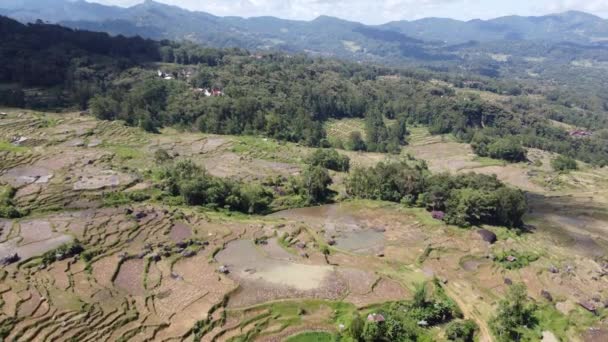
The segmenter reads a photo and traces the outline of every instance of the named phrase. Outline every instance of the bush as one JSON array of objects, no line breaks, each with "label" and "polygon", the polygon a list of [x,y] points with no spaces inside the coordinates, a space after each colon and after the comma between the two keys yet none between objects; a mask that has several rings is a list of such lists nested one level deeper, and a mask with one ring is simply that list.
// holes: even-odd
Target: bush
[{"label": "bush", "polygon": [[167,162],[172,160],[174,158],[164,149],[160,148],[154,152],[154,159],[157,164],[163,164]]},{"label": "bush", "polygon": [[577,170],[578,168],[577,161],[572,158],[566,156],[560,155],[551,161],[551,165],[554,170],[560,172],[567,172],[573,170]]},{"label": "bush", "polygon": [[302,188],[309,204],[315,204],[324,203],[328,200],[332,193],[328,187],[332,184],[332,180],[326,168],[318,166],[308,166],[303,172],[301,178]]},{"label": "bush", "polygon": [[501,159],[512,162],[518,162],[526,160],[526,152],[522,145],[514,139],[506,138],[500,138],[488,145],[488,155],[493,158],[497,159]]},{"label": "bush", "polygon": [[350,196],[367,199],[390,201],[409,205],[416,204],[432,211],[442,211],[446,213],[444,220],[448,223],[464,227],[479,224],[502,225],[508,227],[520,227],[523,223],[522,218],[528,208],[523,191],[508,188],[494,176],[481,175],[472,173],[455,176],[446,173],[430,175],[425,165],[416,164],[412,166],[405,162],[388,164],[380,163],[376,167],[356,169],[352,171],[345,183],[347,192]]},{"label": "bush", "polygon": [[509,250],[496,253],[494,261],[500,264],[505,268],[510,270],[523,268],[527,266],[531,263],[539,259],[539,255],[534,253],[524,252],[518,252],[514,250]]},{"label": "bush", "polygon": [[73,256],[78,255],[84,251],[84,248],[78,240],[74,240],[73,242],[64,244],[54,250],[48,251],[42,255],[42,260],[43,264],[47,265],[59,260],[63,260]]},{"label": "bush", "polygon": [[0,186],[0,218],[9,218],[9,219],[22,217],[23,213],[16,208],[13,203],[13,198],[17,190],[9,186]]},{"label": "bush", "polygon": [[267,212],[269,206],[273,198],[273,194],[265,188],[259,184],[247,184],[223,179],[209,175],[205,170],[199,167],[189,160],[179,162],[164,169],[161,176],[164,180],[164,186],[166,191],[173,196],[181,196],[187,205],[198,205],[207,206],[213,208],[226,208],[249,214],[258,214]]},{"label": "bush", "polygon": [[446,336],[450,341],[465,342],[473,342],[475,333],[477,329],[476,323],[470,320],[463,321],[456,321],[449,324],[446,329]]},{"label": "bush", "polygon": [[511,162],[518,162],[526,160],[526,152],[521,143],[513,138],[499,138],[491,137],[480,132],[478,132],[473,137],[471,141],[471,146],[476,154],[482,157],[488,157],[505,160]]},{"label": "bush", "polygon": [[527,296],[527,290],[524,284],[517,284],[511,286],[507,295],[499,304],[496,315],[490,323],[491,327],[495,334],[498,341],[520,341],[524,335],[525,330],[533,328],[538,323],[533,314],[536,310],[536,306],[528,301]]},{"label": "bush", "polygon": [[366,151],[367,147],[365,142],[362,137],[361,133],[357,131],[354,131],[349,134],[347,141],[344,146],[349,150],[354,151]]},{"label": "bush", "polygon": [[348,156],[344,156],[340,154],[334,149],[317,149],[307,160],[308,163],[313,166],[321,166],[330,170],[341,172],[348,172],[350,167],[350,159]]}]

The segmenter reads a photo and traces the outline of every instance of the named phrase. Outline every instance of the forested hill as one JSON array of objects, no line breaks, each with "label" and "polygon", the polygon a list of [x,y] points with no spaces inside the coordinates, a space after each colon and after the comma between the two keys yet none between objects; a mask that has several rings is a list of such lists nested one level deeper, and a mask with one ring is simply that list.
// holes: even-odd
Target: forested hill
[{"label": "forested hill", "polygon": [[[548,119],[559,113],[561,122],[580,120],[580,111],[543,98],[544,94],[516,83],[448,74],[429,73],[408,69],[381,67],[299,55],[252,53],[242,49],[211,49],[188,43],[156,42],[135,38],[111,37],[106,34],[73,30],[46,24],[23,25],[4,17],[2,21],[1,74],[2,90],[0,100],[4,105],[59,108],[78,106],[89,109],[100,118],[110,120],[120,119],[150,131],[157,131],[165,125],[222,134],[257,134],[313,146],[334,146],[352,149],[384,152],[399,151],[399,146],[407,143],[407,126],[414,124],[428,126],[434,134],[451,133],[463,141],[472,143],[478,154],[516,161],[525,160],[522,146],[543,148],[602,165],[608,163],[608,153],[605,135],[600,132],[584,138],[572,137],[563,129],[554,126]],[[331,141],[326,135],[324,124],[328,119],[359,118],[365,121],[365,136],[350,136],[344,141]],[[466,90],[472,88],[502,96],[509,94],[508,101],[491,101]],[[598,131],[606,127],[606,122],[588,112],[588,119]]]},{"label": "forested hill", "polygon": [[599,112],[608,109],[608,96],[605,91],[608,78],[608,20],[582,12],[572,12],[536,17],[511,16],[489,20],[472,20],[466,22],[448,19],[429,18],[413,21],[402,21],[373,26],[326,16],[309,21],[286,20],[273,17],[243,18],[237,17],[219,17],[203,12],[195,12],[149,0],[127,8],[102,5],[81,0],[5,0],[0,2],[0,14],[25,22],[43,21],[83,30],[107,32],[113,35],[138,36],[158,40],[188,41],[216,48],[243,48],[253,51],[278,51],[385,64],[386,65],[423,67],[428,69],[481,75],[487,77],[516,80],[537,88],[558,87],[562,104],[575,102],[576,106]]},{"label": "forested hill", "polygon": [[[154,61],[159,60],[158,43],[140,38],[112,37],[106,33],[92,32],[75,30],[55,25],[45,24],[32,24],[24,25],[14,20],[4,17],[0,17],[0,31],[1,37],[0,54],[2,61],[0,68],[0,76],[4,81],[15,82],[28,86],[46,86],[58,84],[64,79],[69,68],[87,65],[113,64],[116,68],[123,68],[147,61]],[[96,72],[100,70],[90,70]]]}]

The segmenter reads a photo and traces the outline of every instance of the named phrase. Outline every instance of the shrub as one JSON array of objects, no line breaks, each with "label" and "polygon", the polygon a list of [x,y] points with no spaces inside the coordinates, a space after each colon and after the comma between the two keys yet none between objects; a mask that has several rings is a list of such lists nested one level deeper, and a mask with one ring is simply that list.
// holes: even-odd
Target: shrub
[{"label": "shrub", "polygon": [[9,186],[0,186],[0,218],[9,218],[9,219],[22,217],[23,213],[16,208],[13,203],[13,198],[15,194],[16,190]]},{"label": "shrub", "polygon": [[476,323],[470,320],[465,320],[463,321],[458,321],[452,322],[447,326],[446,331],[446,336],[450,341],[465,342],[473,342],[475,333],[477,329]]},{"label": "shrub", "polygon": [[554,170],[560,172],[567,172],[573,170],[577,170],[578,168],[577,161],[572,158],[566,156],[560,155],[551,161],[551,165]]},{"label": "shrub", "polygon": [[84,248],[78,240],[74,240],[73,242],[64,244],[57,248],[53,250],[47,252],[42,255],[42,262],[46,265],[50,264],[58,260],[63,260],[73,256],[78,255],[84,251]]},{"label": "shrub", "polygon": [[189,160],[179,162],[164,169],[161,175],[164,181],[165,190],[172,196],[180,196],[187,205],[197,206],[198,205],[214,208],[226,208],[250,214],[266,213],[274,195],[260,184],[247,184],[223,179],[209,175],[205,170],[196,165]]},{"label": "shrub", "polygon": [[519,269],[523,268],[527,266],[531,263],[539,259],[538,255],[534,253],[524,252],[518,252],[514,250],[509,250],[496,253],[494,261],[500,264],[505,268],[510,270],[515,269]]},{"label": "shrub", "polygon": [[526,160],[526,152],[520,142],[512,138],[499,138],[491,137],[480,132],[478,132],[473,137],[471,141],[471,146],[476,154],[482,157],[488,157],[505,160],[511,162],[518,162]]},{"label": "shrub", "polygon": [[526,152],[522,145],[514,139],[506,138],[500,138],[488,145],[488,155],[493,158],[497,159],[501,159],[512,162],[518,162],[526,160]]},{"label": "shrub", "polygon": [[332,180],[326,168],[318,166],[308,166],[303,172],[301,178],[303,190],[307,199],[310,204],[325,203],[331,194],[331,192],[328,187],[332,184]]},{"label": "shrub", "polygon": [[157,164],[163,164],[167,162],[172,160],[174,158],[164,149],[160,148],[154,152],[154,159]]},{"label": "shrub", "polygon": [[367,147],[365,142],[362,137],[361,133],[357,131],[354,131],[349,134],[347,141],[344,146],[349,150],[356,151],[366,151]]},{"label": "shrub", "polygon": [[348,156],[344,156],[340,154],[334,149],[317,149],[307,160],[308,163],[313,166],[321,166],[330,170],[341,172],[348,172],[350,167],[350,159]]},{"label": "shrub", "polygon": [[496,315],[490,323],[491,327],[495,334],[498,341],[518,341],[522,340],[525,330],[532,328],[537,324],[534,314],[536,306],[528,301],[527,296],[527,290],[524,284],[517,284],[511,286],[507,295],[499,304]]}]

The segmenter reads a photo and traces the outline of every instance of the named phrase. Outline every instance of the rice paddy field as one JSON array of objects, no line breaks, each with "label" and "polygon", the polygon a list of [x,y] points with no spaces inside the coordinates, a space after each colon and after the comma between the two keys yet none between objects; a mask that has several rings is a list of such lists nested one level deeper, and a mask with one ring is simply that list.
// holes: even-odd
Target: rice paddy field
[{"label": "rice paddy field", "polygon": [[[28,214],[21,218],[0,218],[0,258],[18,255],[17,261],[5,262],[0,271],[0,337],[7,341],[331,341],[355,311],[365,315],[383,304],[412,298],[417,284],[439,279],[447,295],[456,302],[465,317],[478,323],[477,341],[494,341],[488,322],[512,281],[527,284],[528,296],[543,307],[537,340],[606,341],[608,330],[608,170],[586,166],[568,174],[556,174],[548,166],[552,156],[541,150],[529,150],[530,163],[510,164],[475,157],[469,146],[447,136],[432,136],[423,128],[411,128],[410,142],[400,156],[339,151],[350,157],[354,168],[412,155],[427,162],[432,171],[489,173],[526,192],[531,209],[524,219],[529,230],[521,235],[500,227],[458,228],[433,219],[426,211],[392,203],[348,199],[324,206],[279,210],[267,216],[253,216],[159,201],[154,154],[160,147],[176,158],[191,159],[214,176],[249,181],[298,175],[311,149],[260,137],[217,136],[171,130],[152,135],[118,122],[103,122],[77,113],[52,114],[8,109],[6,117],[0,118],[0,186],[15,189],[13,203]],[[505,250],[517,255],[535,255],[535,259],[524,267],[509,270],[494,258]],[[340,138],[346,131],[363,129],[361,121],[331,122],[327,132]],[[497,243],[488,244],[477,231],[484,228],[497,234]],[[434,340],[446,340],[443,326],[429,332]],[[345,174],[332,173],[336,190],[341,188]],[[60,247],[78,245],[84,250],[72,255]],[[593,302],[594,314],[580,305]],[[138,201],[131,193],[148,195]]]}]

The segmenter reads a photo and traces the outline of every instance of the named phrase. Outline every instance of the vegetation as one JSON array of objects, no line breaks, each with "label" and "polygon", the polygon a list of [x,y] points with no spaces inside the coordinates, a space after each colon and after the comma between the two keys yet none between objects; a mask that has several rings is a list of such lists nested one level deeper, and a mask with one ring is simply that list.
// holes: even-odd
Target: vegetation
[{"label": "vegetation", "polygon": [[84,248],[81,243],[77,240],[67,243],[62,245],[56,249],[47,252],[42,255],[42,264],[47,265],[53,263],[53,262],[62,260],[78,255],[83,252],[84,252]]},{"label": "vegetation", "polygon": [[463,342],[473,342],[475,333],[477,329],[477,325],[473,321],[469,320],[465,320],[461,321],[456,321],[452,322],[447,326],[446,331],[446,336],[450,341]]},{"label": "vegetation", "polygon": [[371,319],[364,319],[356,313],[352,318],[347,331],[348,335],[356,341],[374,342],[379,341],[414,341],[423,338],[426,334],[425,328],[448,322],[461,315],[460,311],[453,301],[446,296],[438,282],[436,280],[433,286],[434,292],[432,296],[426,291],[429,285],[421,284],[417,287],[413,301],[392,303],[384,306],[379,310],[370,314]]},{"label": "vegetation", "polygon": [[519,142],[513,138],[495,138],[480,132],[476,134],[471,142],[471,145],[476,154],[482,157],[490,157],[496,159],[502,159],[511,162],[518,162],[526,160],[526,153],[520,142]]},{"label": "vegetation", "polygon": [[17,218],[21,217],[23,213],[16,208],[13,202],[13,198],[15,194],[15,189],[9,186],[0,186],[0,218]]},{"label": "vegetation", "polygon": [[515,284],[510,287],[506,297],[499,302],[497,313],[491,323],[491,326],[496,336],[499,341],[521,341],[527,330],[533,328],[537,323],[534,313],[537,307],[527,299],[527,290],[524,284]]},{"label": "vegetation", "polygon": [[306,332],[287,338],[286,342],[332,342],[335,340],[331,334],[324,332]]},{"label": "vegetation", "polygon": [[559,155],[551,161],[551,165],[554,170],[560,172],[567,172],[578,169],[578,166],[576,160],[567,156]]},{"label": "vegetation", "polygon": [[495,262],[499,263],[502,266],[507,269],[518,269],[523,268],[527,266],[531,263],[539,259],[539,255],[535,253],[522,252],[518,252],[514,250],[510,250],[508,251],[502,251],[495,254]]},{"label": "vegetation", "polygon": [[[41,23],[26,26],[3,17],[1,23],[6,41],[0,50],[1,64],[0,81],[11,84],[1,104],[30,107],[89,107],[93,114],[104,120],[121,120],[155,133],[163,126],[174,126],[221,134],[256,134],[318,147],[329,145],[323,123],[331,119],[356,118],[364,119],[366,139],[354,132],[342,145],[348,149],[384,152],[399,152],[400,146],[407,143],[407,124],[427,125],[433,134],[451,133],[465,142],[474,142],[479,154],[514,161],[526,160],[522,146],[540,148],[574,157],[580,160],[600,165],[608,164],[608,151],[604,150],[605,140],[601,134],[582,139],[572,137],[565,131],[552,125],[547,118],[555,109],[543,102],[539,111],[530,111],[536,104],[517,99],[500,105],[471,94],[459,95],[454,87],[467,87],[473,82],[480,89],[498,92],[515,87],[496,86],[497,81],[480,78],[473,81],[449,74],[438,74],[408,69],[381,67],[322,59],[315,59],[301,55],[266,54],[254,59],[243,49],[209,49],[188,43],[156,42],[135,38],[111,37],[106,34],[72,30]],[[224,96],[205,97],[202,88],[222,90]],[[29,96],[28,87],[44,87],[44,96]],[[156,64],[150,67],[145,62],[166,62],[174,64]],[[441,79],[445,84],[431,83],[429,79]],[[58,39],[65,43],[59,47],[51,44]],[[562,114],[568,118],[576,116],[574,112]],[[157,76],[158,68],[167,79]],[[20,59],[11,58],[19,53]]]},{"label": "vegetation", "polygon": [[308,200],[309,204],[315,204],[324,203],[328,200],[332,193],[329,189],[328,186],[332,184],[332,180],[326,168],[318,166],[308,166],[303,172],[301,177],[302,187],[305,195]]},{"label": "vegetation", "polygon": [[350,167],[350,158],[346,156],[341,155],[334,149],[316,149],[312,154],[307,161],[309,165],[316,166],[321,166],[327,169],[339,172],[348,172]]},{"label": "vegetation", "polygon": [[234,181],[226,180],[211,176],[203,169],[195,164],[190,160],[183,160],[164,168],[161,177],[164,182],[164,187],[168,194],[172,196],[181,196],[186,204],[191,205],[201,205],[216,208],[225,208],[251,214],[258,214],[266,212],[272,200],[273,195],[260,184],[247,184]]},{"label": "vegetation", "polygon": [[441,174],[431,175],[424,164],[411,165],[407,162],[388,164],[380,163],[374,167],[357,169],[353,170],[346,182],[347,191],[349,195],[360,198],[399,202],[409,205],[415,205],[435,211],[442,211],[446,213],[444,219],[447,223],[463,226],[483,224],[503,225],[509,227],[518,227],[522,225],[522,218],[526,211],[527,206],[523,192],[507,187],[494,176],[489,176],[471,173],[464,175],[453,176],[449,174]]}]

